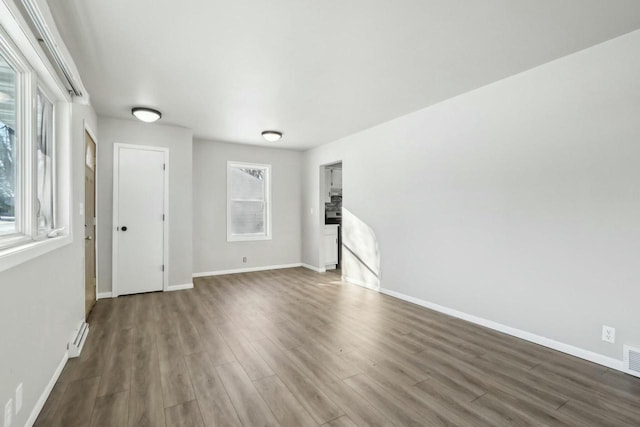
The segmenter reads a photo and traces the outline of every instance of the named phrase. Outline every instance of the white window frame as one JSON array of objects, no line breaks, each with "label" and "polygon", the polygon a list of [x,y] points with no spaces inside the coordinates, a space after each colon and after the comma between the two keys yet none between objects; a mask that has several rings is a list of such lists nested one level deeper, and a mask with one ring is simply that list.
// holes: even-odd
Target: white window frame
[{"label": "white window frame", "polygon": [[34,183],[35,143],[34,136],[35,126],[34,113],[35,109],[33,102],[29,102],[35,93],[33,72],[27,61],[6,32],[0,26],[0,53],[3,57],[16,72],[16,96],[17,100],[16,115],[16,156],[14,160],[16,171],[15,208],[15,233],[0,237],[0,250],[27,243],[35,239],[34,226],[35,226],[34,201],[35,192],[33,191]]},{"label": "white window frame", "polygon": [[[248,162],[227,161],[227,241],[230,242],[272,240],[272,234],[271,219],[272,215],[271,208],[271,164],[246,163]],[[239,168],[262,169],[266,171],[265,176],[265,193],[264,197],[265,209],[265,229],[264,233],[233,234],[231,230],[231,170],[235,168]]]},{"label": "white window frame", "polygon": [[[16,160],[16,233],[0,237],[0,271],[6,270],[73,242],[72,232],[71,131],[69,126],[71,117],[71,97],[50,64],[24,22],[20,20],[6,3],[0,2],[0,49],[4,57],[16,71],[18,79],[17,96],[18,100],[16,129],[19,134],[16,140],[17,151]],[[55,228],[63,229],[54,237],[38,235],[36,212],[37,184],[36,152],[37,126],[37,102],[36,98],[38,89],[52,102],[54,119],[53,128],[54,141],[53,188]]]}]

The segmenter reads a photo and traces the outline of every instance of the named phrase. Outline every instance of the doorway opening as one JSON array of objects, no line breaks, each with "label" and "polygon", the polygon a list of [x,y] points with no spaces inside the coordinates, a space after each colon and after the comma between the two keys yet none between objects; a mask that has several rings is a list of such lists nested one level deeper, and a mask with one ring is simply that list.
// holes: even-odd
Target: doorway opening
[{"label": "doorway opening", "polygon": [[342,232],[343,176],[342,161],[324,165],[322,168],[320,187],[321,201],[321,213],[324,213],[322,225],[322,236],[320,248],[323,255],[321,258],[324,264],[320,266],[326,270],[336,270],[336,273],[341,274],[342,248]]},{"label": "doorway opening", "polygon": [[96,166],[97,164],[96,143],[90,132],[85,127],[85,192],[84,211],[85,273],[85,320],[87,320],[91,311],[96,303],[97,295],[97,271],[96,266],[97,262],[96,251],[96,225],[97,221],[96,210]]}]

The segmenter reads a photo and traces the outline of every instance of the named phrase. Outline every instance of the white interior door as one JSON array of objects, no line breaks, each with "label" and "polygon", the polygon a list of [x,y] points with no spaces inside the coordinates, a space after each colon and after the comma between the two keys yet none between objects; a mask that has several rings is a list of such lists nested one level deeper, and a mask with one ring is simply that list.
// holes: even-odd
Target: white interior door
[{"label": "white interior door", "polygon": [[115,150],[114,171],[114,295],[121,295],[163,290],[164,286],[165,232],[165,168],[167,151],[163,149],[116,144]]}]

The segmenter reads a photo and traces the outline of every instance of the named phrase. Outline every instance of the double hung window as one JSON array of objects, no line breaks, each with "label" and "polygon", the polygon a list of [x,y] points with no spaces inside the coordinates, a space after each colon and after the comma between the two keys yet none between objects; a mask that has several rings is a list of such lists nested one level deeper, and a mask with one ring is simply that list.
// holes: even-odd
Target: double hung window
[{"label": "double hung window", "polygon": [[264,240],[271,238],[271,214],[270,191],[271,167],[270,165],[229,162],[227,168],[227,241]]}]

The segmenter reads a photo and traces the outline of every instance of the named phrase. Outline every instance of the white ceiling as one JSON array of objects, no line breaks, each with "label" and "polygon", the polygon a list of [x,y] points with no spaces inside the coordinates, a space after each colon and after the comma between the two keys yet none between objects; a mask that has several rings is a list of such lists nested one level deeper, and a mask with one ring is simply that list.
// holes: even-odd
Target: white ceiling
[{"label": "white ceiling", "polygon": [[[129,119],[132,105],[150,106],[163,111],[162,123],[191,127],[198,138],[303,149],[331,141],[631,31],[640,28],[640,1],[632,0],[190,0],[49,0],[50,8],[99,114]],[[259,134],[267,128],[284,131],[284,138],[278,143],[266,143]]]}]

